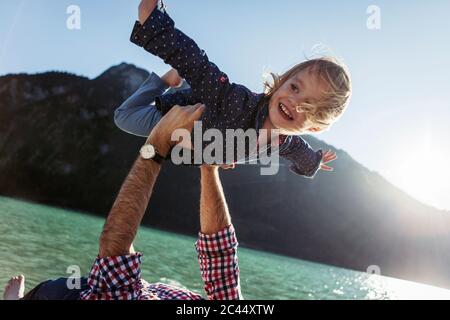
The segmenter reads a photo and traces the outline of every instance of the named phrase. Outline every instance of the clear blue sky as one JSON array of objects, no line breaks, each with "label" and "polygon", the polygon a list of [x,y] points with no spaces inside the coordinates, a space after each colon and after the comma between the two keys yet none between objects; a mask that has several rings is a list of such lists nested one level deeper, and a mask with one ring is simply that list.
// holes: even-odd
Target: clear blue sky
[{"label": "clear blue sky", "polygon": [[[342,119],[328,132],[318,137],[344,150],[370,169],[379,172],[390,181],[420,200],[438,207],[450,209],[450,142],[450,83],[448,76],[450,69],[450,18],[450,0],[428,2],[420,0],[408,1],[330,1],[193,0],[167,0],[169,11],[180,29],[195,39],[213,61],[229,74],[232,81],[245,84],[253,90],[262,90],[262,73],[267,70],[283,71],[309,54],[318,43],[329,48],[329,52],[344,60],[352,73],[354,93],[349,109]],[[161,73],[168,69],[160,61],[128,42],[130,32],[137,15],[138,0],[72,0],[1,0],[0,5],[0,75],[21,72],[33,73],[51,70],[63,70],[94,78],[110,66],[124,61]],[[373,3],[381,8],[381,30],[370,30],[366,27],[367,7]],[[66,29],[67,7],[73,3],[81,8],[81,30]]]}]

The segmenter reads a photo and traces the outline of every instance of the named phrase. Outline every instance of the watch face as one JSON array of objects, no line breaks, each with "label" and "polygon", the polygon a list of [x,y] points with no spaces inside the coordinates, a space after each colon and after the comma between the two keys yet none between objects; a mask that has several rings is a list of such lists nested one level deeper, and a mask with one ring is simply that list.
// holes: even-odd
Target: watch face
[{"label": "watch face", "polygon": [[149,145],[144,145],[141,149],[141,156],[145,159],[150,159],[154,157],[155,155],[155,150],[153,146],[148,144]]}]

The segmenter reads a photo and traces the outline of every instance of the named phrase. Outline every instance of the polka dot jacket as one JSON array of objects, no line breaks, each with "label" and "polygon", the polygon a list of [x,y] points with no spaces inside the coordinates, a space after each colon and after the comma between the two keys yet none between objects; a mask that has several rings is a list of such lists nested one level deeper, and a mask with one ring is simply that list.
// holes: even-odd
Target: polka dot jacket
[{"label": "polka dot jacket", "polygon": [[[201,102],[207,106],[201,118],[203,131],[213,128],[218,129],[224,134],[226,129],[241,129],[246,130],[250,128],[260,130],[268,114],[268,100],[264,94],[257,94],[252,92],[244,86],[230,82],[227,75],[209,60],[205,52],[199,48],[193,40],[176,28],[173,21],[164,9],[155,9],[142,26],[137,20],[134,26],[130,40],[150,53],[159,57],[178,71],[181,77],[189,83],[190,89],[159,97],[155,103],[164,115],[173,105],[188,105]],[[297,135],[280,136],[280,145],[279,152],[280,156],[291,161],[290,169],[296,174],[312,178],[320,167],[322,156],[322,150],[314,151],[307,142]],[[205,141],[203,147],[207,146],[210,142]]]}]

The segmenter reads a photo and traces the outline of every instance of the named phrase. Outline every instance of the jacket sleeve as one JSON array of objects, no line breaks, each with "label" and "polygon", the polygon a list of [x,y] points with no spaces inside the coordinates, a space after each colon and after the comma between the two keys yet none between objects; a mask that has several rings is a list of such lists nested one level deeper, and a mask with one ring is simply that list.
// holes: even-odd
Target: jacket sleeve
[{"label": "jacket sleeve", "polygon": [[178,71],[181,77],[185,79],[191,87],[193,95],[199,100],[206,105],[207,109],[213,109],[217,113],[223,112],[223,108],[229,108],[231,99],[238,101],[238,103],[233,103],[231,107],[243,109],[234,111],[235,115],[244,109],[245,102],[251,93],[247,88],[230,83],[227,75],[223,72],[213,63],[209,59],[205,52],[199,48],[195,41],[176,28],[173,21],[166,12],[155,9],[146,21],[141,25],[137,20],[133,29],[130,40],[150,53],[159,57]]},{"label": "jacket sleeve", "polygon": [[301,175],[306,177],[313,178],[316,173],[319,169],[323,155],[322,150],[314,151],[306,141],[297,135],[291,136],[286,136],[284,141],[280,148],[279,155],[291,162],[290,170],[298,175]]}]

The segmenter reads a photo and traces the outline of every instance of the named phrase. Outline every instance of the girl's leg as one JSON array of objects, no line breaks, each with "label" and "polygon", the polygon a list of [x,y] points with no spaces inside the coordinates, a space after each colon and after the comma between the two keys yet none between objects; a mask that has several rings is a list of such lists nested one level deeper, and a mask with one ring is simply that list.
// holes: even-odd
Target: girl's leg
[{"label": "girl's leg", "polygon": [[160,111],[155,106],[155,98],[164,94],[171,94],[181,90],[189,89],[191,87],[183,80],[182,85],[177,88],[171,88],[166,93],[167,85],[157,74],[152,73],[133,95],[130,96],[115,112],[114,120],[116,125],[125,132],[140,136],[147,137],[155,125],[158,123],[162,116]]},{"label": "girl's leg", "polygon": [[163,94],[167,90],[167,86],[158,75],[152,73],[139,88],[136,92],[131,95],[115,112],[114,119],[116,126],[126,132],[140,136],[147,137],[153,128],[161,118],[161,112],[157,110],[154,104],[155,98]]},{"label": "girl's leg", "polygon": [[183,80],[181,86],[176,88],[170,88],[166,93],[165,91],[164,95],[168,94],[172,94],[183,90],[190,89],[190,87],[186,80]]}]

